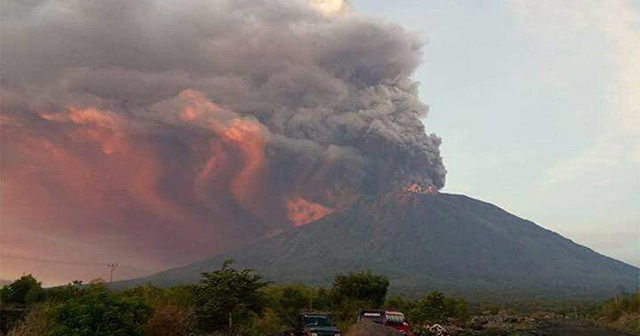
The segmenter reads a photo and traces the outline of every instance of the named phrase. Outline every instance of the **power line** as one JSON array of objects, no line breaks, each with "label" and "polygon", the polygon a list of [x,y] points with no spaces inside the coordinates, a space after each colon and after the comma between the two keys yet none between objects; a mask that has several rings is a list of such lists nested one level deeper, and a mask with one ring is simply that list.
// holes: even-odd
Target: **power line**
[{"label": "power line", "polygon": [[90,262],[78,261],[68,261],[62,260],[46,259],[29,257],[14,255],[6,254],[2,254],[0,257],[5,258],[17,259],[33,261],[39,262],[50,263],[64,264],[73,265],[83,265],[104,266],[109,266],[109,263]]},{"label": "power line", "polygon": [[[9,254],[0,254],[0,258],[6,258],[15,259],[26,260],[45,263],[50,263],[72,265],[97,266],[102,266],[111,267],[115,263],[100,262],[74,261],[49,259],[29,257]],[[118,266],[125,267],[131,269],[143,271],[148,272],[158,272],[158,269],[153,269],[143,268],[135,266],[117,263]]]}]

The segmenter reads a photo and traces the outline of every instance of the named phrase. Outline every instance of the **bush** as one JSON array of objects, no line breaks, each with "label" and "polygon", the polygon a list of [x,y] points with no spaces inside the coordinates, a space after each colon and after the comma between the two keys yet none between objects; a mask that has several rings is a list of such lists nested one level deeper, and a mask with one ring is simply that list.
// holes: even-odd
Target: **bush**
[{"label": "bush", "polygon": [[41,286],[41,283],[36,280],[31,274],[21,277],[12,283],[0,289],[0,302],[5,304],[9,303],[18,304],[28,304],[42,301],[44,297],[44,292]]},{"label": "bush", "polygon": [[620,318],[623,314],[636,313],[640,312],[640,293],[635,293],[630,295],[629,295],[610,300],[605,302],[600,310],[600,315],[606,319],[610,321],[614,321]]},{"label": "bush", "polygon": [[604,302],[601,307],[598,314],[599,320],[609,327],[627,332],[636,335],[640,335],[640,293],[637,292],[632,294],[623,296]]},{"label": "bush", "polygon": [[45,336],[52,327],[52,321],[47,312],[50,306],[35,306],[30,309],[26,315],[6,336]]},{"label": "bush", "polygon": [[250,336],[267,335],[281,335],[283,331],[288,330],[290,326],[282,323],[279,314],[274,310],[270,308],[266,308],[261,316],[254,315],[252,326],[247,330],[246,334]]},{"label": "bush", "polygon": [[280,319],[280,323],[286,326],[290,326],[294,324],[297,316],[300,311],[308,307],[308,298],[304,295],[302,289],[289,286],[283,289],[282,294],[277,301],[277,314]]},{"label": "bush", "polygon": [[142,326],[152,313],[151,308],[135,298],[123,298],[111,292],[104,286],[98,285],[91,288],[81,295],[56,306],[50,310],[50,315],[53,321],[53,327],[47,335],[52,336],[64,336],[68,335],[81,336],[130,336],[143,335]]},{"label": "bush", "polygon": [[416,302],[414,308],[409,312],[409,317],[413,323],[424,324],[444,323],[449,318],[465,318],[468,314],[468,304],[465,300],[448,297],[437,291],[433,291],[425,297]]},{"label": "bush", "polygon": [[168,305],[162,305],[160,306],[155,306],[154,311],[143,327],[145,335],[162,336],[186,336],[190,335],[193,328],[194,319],[193,318],[193,312],[188,308],[180,306]]}]

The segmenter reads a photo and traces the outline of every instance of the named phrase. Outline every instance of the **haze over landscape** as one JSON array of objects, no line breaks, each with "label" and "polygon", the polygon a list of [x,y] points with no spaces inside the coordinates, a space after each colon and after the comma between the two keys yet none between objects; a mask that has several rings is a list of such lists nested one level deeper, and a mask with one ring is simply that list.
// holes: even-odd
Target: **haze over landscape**
[{"label": "haze over landscape", "polygon": [[[59,1],[1,2],[0,100],[0,278],[8,280],[30,272],[47,285],[63,284],[75,279],[109,278],[106,263],[119,263],[115,280],[133,278],[184,265],[257,242],[265,246],[294,235],[304,242],[313,225],[348,223],[344,214],[388,209],[375,200],[369,209],[360,202],[375,194],[414,198],[426,208],[411,213],[398,236],[421,232],[415,224],[433,225],[447,223],[446,204],[459,212],[478,202],[443,193],[451,192],[483,199],[609,256],[640,266],[640,110],[640,38],[638,5],[630,1],[567,1],[566,7],[556,8],[552,2],[507,1],[475,6],[467,2],[385,1],[197,1],[191,2],[114,0],[94,3]],[[543,230],[522,231],[498,224],[530,225],[504,212],[497,217],[474,211],[443,228],[443,237],[453,237],[473,223],[486,227],[488,245],[497,233],[506,242],[524,240],[512,247],[531,259],[546,242],[559,242],[577,263],[598,260],[592,268],[607,273],[606,286],[623,282],[632,286],[638,269],[598,255]],[[355,220],[352,228],[365,232],[366,223]],[[387,214],[405,213],[402,207],[392,207]],[[388,242],[391,259],[399,248]],[[505,273],[522,269],[510,264]],[[588,274],[591,269],[583,265],[576,268]],[[543,239],[530,243],[529,236]]]}]

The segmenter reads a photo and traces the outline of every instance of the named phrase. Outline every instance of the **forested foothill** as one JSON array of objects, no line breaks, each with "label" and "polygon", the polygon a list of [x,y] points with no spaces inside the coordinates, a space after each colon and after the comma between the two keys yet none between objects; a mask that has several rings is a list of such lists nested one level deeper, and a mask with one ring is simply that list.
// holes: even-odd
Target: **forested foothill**
[{"label": "forested foothill", "polygon": [[[235,336],[282,335],[291,327],[300,312],[322,312],[330,314],[344,336],[360,335],[366,327],[356,324],[359,309],[383,309],[404,312],[414,335],[435,335],[434,325],[441,325],[448,335],[540,335],[550,326],[578,321],[580,327],[597,328],[610,331],[612,335],[640,335],[640,293],[625,293],[619,289],[611,299],[604,302],[583,300],[577,301],[525,300],[506,302],[499,299],[468,302],[465,298],[450,296],[434,290],[422,297],[414,297],[410,294],[388,296],[390,282],[386,276],[367,271],[337,275],[330,288],[316,287],[300,284],[277,284],[267,282],[252,270],[233,268],[233,261],[227,261],[219,269],[203,273],[200,283],[161,289],[149,284],[124,290],[111,290],[104,281],[92,281],[89,285],[76,280],[64,286],[45,288],[31,275],[25,275],[0,289],[0,335],[21,336],[56,336],[61,335],[119,336],[156,335],[161,336],[216,335]],[[389,328],[388,336],[395,332]]]}]

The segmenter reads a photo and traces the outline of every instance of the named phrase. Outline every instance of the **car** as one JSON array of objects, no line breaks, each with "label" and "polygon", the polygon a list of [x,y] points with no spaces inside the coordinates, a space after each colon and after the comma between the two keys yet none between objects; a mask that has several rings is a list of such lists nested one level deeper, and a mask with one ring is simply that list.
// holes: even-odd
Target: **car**
[{"label": "car", "polygon": [[411,335],[410,328],[403,313],[395,311],[381,310],[360,310],[358,317],[358,322],[360,322],[364,319],[370,320],[373,322],[381,324],[395,329],[404,335]]},{"label": "car", "polygon": [[285,336],[341,336],[341,332],[333,322],[329,314],[323,313],[310,312],[308,313],[302,313],[298,315],[294,328],[285,333]]}]

